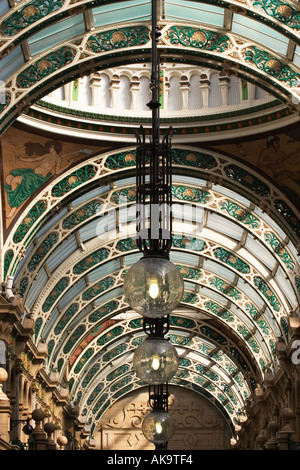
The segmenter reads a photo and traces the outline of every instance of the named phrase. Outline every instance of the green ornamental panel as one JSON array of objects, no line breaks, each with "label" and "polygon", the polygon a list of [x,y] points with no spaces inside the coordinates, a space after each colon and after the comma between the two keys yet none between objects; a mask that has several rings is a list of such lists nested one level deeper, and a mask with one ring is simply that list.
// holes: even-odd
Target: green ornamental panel
[{"label": "green ornamental panel", "polygon": [[91,35],[88,39],[87,44],[87,49],[88,49],[95,53],[103,52],[121,48],[130,48],[138,46],[143,45],[149,42],[150,38],[150,33],[148,28],[144,26],[140,27],[127,27],[120,29],[116,29],[109,31],[102,32],[95,34]]},{"label": "green ornamental panel", "polygon": [[18,10],[13,13],[1,23],[0,28],[0,32],[2,36],[13,36],[39,20],[54,12],[58,10],[62,7],[65,2],[64,0],[37,0],[29,2],[24,6],[23,6]]},{"label": "green ornamental panel", "polygon": [[205,30],[200,28],[184,27],[180,27],[172,26],[168,31],[168,36],[171,44],[174,45],[183,45],[181,46],[196,48],[210,51],[225,52],[228,48],[230,41],[229,37],[220,33],[213,31]]},{"label": "green ornamental panel", "polygon": [[58,51],[54,51],[40,59],[28,67],[17,76],[16,84],[20,88],[29,88],[33,85],[39,82],[45,78],[69,64],[73,62],[77,50],[71,48],[67,46],[63,46]]},{"label": "green ornamental panel", "polygon": [[292,4],[278,0],[253,0],[253,6],[263,10],[266,14],[287,26],[296,30],[300,30],[300,13]]},{"label": "green ornamental panel", "polygon": [[300,81],[300,74],[296,72],[287,64],[286,64],[270,53],[266,51],[262,50],[255,46],[251,46],[246,50],[245,55],[245,61],[282,82],[287,83],[291,87],[295,87],[299,85]]}]

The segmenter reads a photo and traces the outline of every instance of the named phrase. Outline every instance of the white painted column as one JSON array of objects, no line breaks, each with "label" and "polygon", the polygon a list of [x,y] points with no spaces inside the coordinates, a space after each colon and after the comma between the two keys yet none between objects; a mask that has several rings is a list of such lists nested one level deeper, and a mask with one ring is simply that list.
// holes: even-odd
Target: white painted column
[{"label": "white painted column", "polygon": [[228,103],[228,92],[230,84],[230,79],[225,72],[221,72],[219,78],[219,84],[221,93],[221,97],[222,105],[227,105]]},{"label": "white painted column", "polygon": [[131,96],[132,108],[134,110],[138,109],[138,102],[140,90],[140,82],[138,77],[137,76],[133,76],[135,77],[132,77],[130,87]]},{"label": "white painted column", "polygon": [[190,84],[186,75],[181,77],[180,86],[182,97],[182,109],[188,109],[188,101],[190,89]]},{"label": "white painted column", "polygon": [[90,75],[90,83],[92,99],[92,106],[95,106],[100,104],[100,96],[101,80],[101,76],[99,72],[97,72]]},{"label": "white painted column", "polygon": [[206,74],[202,74],[200,78],[200,88],[202,95],[203,108],[208,108],[209,99],[210,85],[210,81],[208,78]]},{"label": "white painted column", "polygon": [[120,79],[118,75],[113,75],[113,76],[110,83],[111,99],[111,107],[113,108],[117,108],[118,106],[118,92],[120,88]]}]

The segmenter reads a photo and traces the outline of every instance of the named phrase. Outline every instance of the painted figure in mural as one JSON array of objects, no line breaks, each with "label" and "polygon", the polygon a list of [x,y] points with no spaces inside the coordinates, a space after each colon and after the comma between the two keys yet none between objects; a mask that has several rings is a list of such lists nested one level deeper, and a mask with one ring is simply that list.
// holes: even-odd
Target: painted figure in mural
[{"label": "painted figure in mural", "polygon": [[300,148],[297,149],[289,154],[285,154],[280,148],[280,140],[278,136],[269,136],[267,139],[267,146],[260,152],[257,164],[263,170],[269,174],[283,187],[299,196],[300,194],[300,186],[298,183],[300,156]]},{"label": "painted figure in mural", "polygon": [[62,149],[62,144],[58,141],[47,141],[44,146],[36,143],[26,143],[26,156],[18,156],[17,160],[31,165],[27,168],[18,168],[11,171],[5,180],[5,188],[9,204],[11,209],[7,216],[9,219],[13,216],[18,207],[22,205],[24,201],[46,182],[52,175],[58,174],[70,165],[74,161],[74,157],[70,158],[67,162],[63,162],[63,156],[58,155]]}]

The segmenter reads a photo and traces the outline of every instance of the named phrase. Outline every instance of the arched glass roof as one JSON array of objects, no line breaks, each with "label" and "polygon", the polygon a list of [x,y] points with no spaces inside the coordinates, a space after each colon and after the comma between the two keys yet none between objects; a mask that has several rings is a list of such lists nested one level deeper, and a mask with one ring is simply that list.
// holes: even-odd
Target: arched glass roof
[{"label": "arched glass roof", "polygon": [[[109,405],[124,393],[145,385],[137,379],[132,368],[132,356],[134,349],[144,337],[141,317],[130,309],[124,298],[123,281],[125,272],[141,256],[135,245],[135,181],[134,174],[135,148],[129,148],[122,152],[95,156],[54,182],[43,192],[13,233],[14,254],[7,272],[15,276],[17,287],[22,296],[25,309],[35,320],[35,344],[45,340],[49,346],[45,369],[47,373],[58,370],[61,384],[68,384],[72,399],[77,401],[87,422],[95,426]],[[293,242],[286,243],[285,232],[272,216],[266,216],[255,202],[257,194],[249,189],[243,194],[242,185],[228,177],[227,185],[210,184],[211,174],[232,165],[223,155],[191,148],[174,148],[174,179],[173,183],[174,237],[171,258],[185,278],[185,292],[181,304],[171,316],[170,340],[179,348],[180,368],[171,383],[205,391],[218,402],[232,425],[238,421],[239,413],[253,397],[255,387],[262,382],[267,369],[277,372],[279,365],[276,349],[278,337],[287,343],[289,336],[288,317],[298,304],[299,265]],[[44,209],[29,228],[28,221],[34,207],[41,208],[44,203]],[[269,191],[263,202],[272,197],[273,187],[265,181]],[[27,250],[20,263],[19,254],[25,245]],[[188,170],[193,167],[193,177],[188,177]],[[56,206],[55,216],[51,217]]]},{"label": "arched glass roof", "polygon": [[[44,373],[58,372],[60,386],[69,390],[71,399],[79,402],[81,417],[95,428],[105,410],[124,394],[146,385],[136,378],[132,366],[132,352],[143,339],[142,320],[126,303],[123,292],[123,281],[125,272],[140,256],[135,244],[135,146],[125,133],[141,122],[151,125],[146,115],[139,120],[123,119],[112,128],[110,117],[99,124],[99,116],[70,116],[40,100],[51,92],[83,76],[151,62],[150,1],[46,1],[37,0],[0,3],[0,78],[3,82],[0,111],[0,129],[3,134],[15,120],[36,125],[39,120],[52,131],[70,129],[69,136],[79,135],[84,122],[85,139],[98,135],[100,140],[111,139],[122,143],[119,149],[93,154],[86,152],[82,161],[52,180],[36,194],[10,225],[3,249],[3,279],[14,275],[15,285],[22,298],[26,314],[32,315],[35,322],[34,345],[47,341],[48,352]],[[276,346],[279,339],[287,343],[289,339],[289,314],[298,307],[300,291],[298,211],[282,192],[256,170],[224,153],[202,147],[199,137],[212,130],[217,135],[229,125],[225,116],[218,116],[218,123],[201,121],[196,111],[197,121],[188,123],[180,115],[176,124],[180,134],[173,151],[173,169],[174,238],[171,258],[185,278],[185,292],[181,303],[171,316],[170,340],[178,349],[181,365],[171,384],[191,388],[217,403],[232,427],[253,398],[256,385],[263,383],[266,370],[277,371],[280,366]],[[215,1],[163,0],[159,3],[159,24],[162,34],[158,45],[163,63],[214,70],[258,86],[272,97],[272,119],[297,122],[299,118],[299,6],[295,2],[235,1]],[[264,109],[256,109],[257,116],[256,126],[262,125]],[[167,127],[170,120],[166,114],[161,126]]]}]

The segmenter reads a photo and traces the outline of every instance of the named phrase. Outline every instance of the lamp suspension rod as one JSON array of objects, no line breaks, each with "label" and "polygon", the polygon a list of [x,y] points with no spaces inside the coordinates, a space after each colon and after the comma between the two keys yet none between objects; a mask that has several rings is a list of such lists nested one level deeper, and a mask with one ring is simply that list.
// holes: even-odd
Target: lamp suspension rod
[{"label": "lamp suspension rod", "polygon": [[159,98],[159,84],[160,68],[157,45],[160,34],[158,31],[157,20],[157,0],[152,0],[152,74],[151,78],[152,94],[152,100],[150,103],[150,108],[152,108],[152,136],[153,144],[159,144],[160,133],[159,128],[159,105],[160,107]]}]

